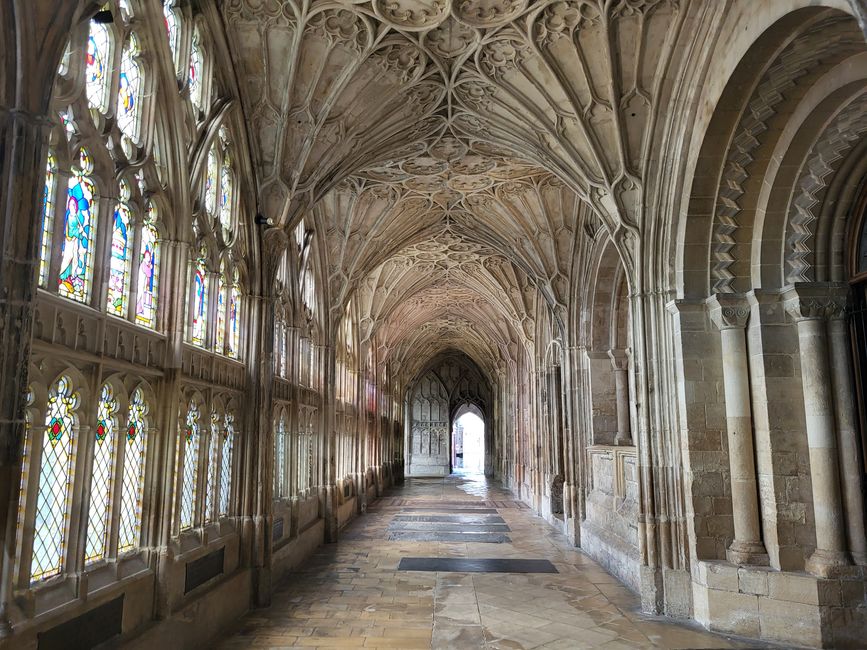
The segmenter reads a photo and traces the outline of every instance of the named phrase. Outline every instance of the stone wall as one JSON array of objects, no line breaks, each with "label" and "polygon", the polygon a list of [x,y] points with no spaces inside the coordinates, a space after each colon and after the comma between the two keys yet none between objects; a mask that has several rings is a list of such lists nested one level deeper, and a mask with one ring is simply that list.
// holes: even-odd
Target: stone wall
[{"label": "stone wall", "polygon": [[587,460],[591,488],[586,499],[586,518],[581,525],[581,548],[634,591],[639,591],[638,556],[638,529],[637,525],[638,503],[637,459],[635,448],[595,445],[587,448]]}]

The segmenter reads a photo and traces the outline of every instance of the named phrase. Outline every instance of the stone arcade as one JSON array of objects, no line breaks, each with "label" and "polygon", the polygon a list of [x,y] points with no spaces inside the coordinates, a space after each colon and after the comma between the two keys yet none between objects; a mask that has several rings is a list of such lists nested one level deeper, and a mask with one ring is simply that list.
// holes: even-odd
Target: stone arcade
[{"label": "stone arcade", "polygon": [[[346,554],[364,556],[395,585],[407,533],[427,555],[497,559],[509,543],[517,558],[554,562],[557,588],[492,573],[470,578],[482,617],[463,633],[465,647],[503,642],[483,601],[524,583],[528,601],[555,602],[591,575],[637,635],[657,624],[643,614],[787,646],[856,647],[867,637],[867,541],[863,492],[867,447],[867,5],[860,0],[6,0],[0,3],[0,544],[0,648],[88,647],[104,641],[136,647],[200,647],[237,624],[248,610],[280,617],[284,590],[326,574],[339,586]],[[484,418],[484,482],[454,483],[451,433],[456,416],[470,409]],[[458,548],[414,535],[453,520],[479,530]],[[343,604],[345,623],[368,648],[378,644],[365,619],[388,620]],[[442,581],[417,580],[413,613],[428,621]],[[612,639],[610,621],[579,638],[589,646]],[[319,575],[307,560],[331,552],[337,569]],[[444,638],[421,627],[423,648]],[[565,546],[542,556],[549,533]],[[607,587],[601,566],[624,585]]]}]

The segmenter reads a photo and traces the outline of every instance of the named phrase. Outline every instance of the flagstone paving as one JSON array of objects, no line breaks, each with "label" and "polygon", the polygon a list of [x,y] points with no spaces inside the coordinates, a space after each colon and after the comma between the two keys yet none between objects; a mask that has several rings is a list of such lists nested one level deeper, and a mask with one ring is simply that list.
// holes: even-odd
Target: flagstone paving
[{"label": "flagstone paving", "polygon": [[[506,491],[478,475],[406,480],[406,485],[386,494],[344,530],[339,543],[321,547],[302,569],[291,574],[276,590],[270,608],[249,612],[240,622],[234,634],[216,646],[225,650],[237,648],[395,648],[406,650],[435,648],[538,649],[555,650],[649,648],[765,648],[771,646],[717,635],[695,627],[639,613],[639,599],[582,552],[568,545],[563,536]],[[558,573],[501,573],[397,570],[402,558],[445,558],[550,560]],[[424,527],[407,531],[406,522],[424,522]],[[503,533],[484,529],[496,521]]]}]

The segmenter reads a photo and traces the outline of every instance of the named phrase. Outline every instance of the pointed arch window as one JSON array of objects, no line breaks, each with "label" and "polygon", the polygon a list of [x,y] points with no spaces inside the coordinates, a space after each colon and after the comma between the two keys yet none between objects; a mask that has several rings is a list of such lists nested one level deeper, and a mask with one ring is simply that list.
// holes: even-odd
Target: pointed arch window
[{"label": "pointed arch window", "polygon": [[137,388],[133,393],[130,402],[129,418],[124,439],[123,463],[118,540],[118,553],[137,548],[140,542],[147,428],[147,416],[149,408],[141,388]]},{"label": "pointed arch window", "polygon": [[234,417],[233,413],[226,413],[224,421],[221,455],[220,480],[218,506],[218,515],[225,516],[229,514],[229,508],[232,485],[232,473],[234,440],[235,436]]},{"label": "pointed arch window", "polygon": [[285,472],[287,456],[287,431],[284,417],[281,416],[277,424],[277,428],[275,438],[274,463],[274,498],[281,498],[287,496],[286,489],[286,479]]},{"label": "pointed arch window", "polygon": [[91,20],[87,45],[85,81],[86,87],[86,95],[91,108],[104,114],[108,108],[109,95],[108,90],[111,78],[112,37],[109,25]]},{"label": "pointed arch window", "polygon": [[163,6],[163,11],[169,46],[172,56],[172,60],[176,69],[178,68],[180,57],[181,31],[181,22],[176,9],[174,8],[175,2],[172,0],[167,0]]},{"label": "pointed arch window", "polygon": [[219,468],[219,458],[221,438],[219,428],[219,415],[216,411],[211,414],[210,434],[208,438],[207,469],[204,496],[205,496],[204,511],[204,521],[211,521],[215,519],[214,502],[214,492],[217,487],[217,479]]},{"label": "pointed arch window", "polygon": [[201,31],[197,25],[193,32],[190,58],[189,73],[189,83],[190,99],[196,110],[200,113],[204,110],[206,102],[205,89],[205,54],[203,46]]},{"label": "pointed arch window", "polygon": [[141,99],[143,84],[143,71],[138,59],[140,52],[137,37],[132,32],[122,53],[119,76],[117,111],[117,124],[123,136],[122,145],[127,156],[132,157],[137,145],[140,145]]},{"label": "pointed arch window", "polygon": [[102,386],[98,407],[90,488],[90,499],[85,554],[85,561],[90,562],[103,558],[106,554],[108,546],[110,507],[113,493],[116,432],[116,416],[118,409],[118,403],[109,384]]},{"label": "pointed arch window", "polygon": [[230,289],[227,282],[225,260],[221,265],[219,280],[217,311],[217,319],[215,343],[215,349],[220,354],[225,354],[227,305],[229,297],[229,293]]},{"label": "pointed arch window", "polygon": [[179,447],[181,451],[181,473],[180,508],[179,521],[181,529],[191,528],[194,524],[195,506],[197,495],[198,472],[200,440],[201,436],[200,413],[198,406],[192,401],[188,409]]},{"label": "pointed arch window", "polygon": [[208,286],[207,270],[205,258],[207,251],[203,249],[193,269],[190,340],[195,346],[205,347],[207,332]]},{"label": "pointed arch window", "polygon": [[32,552],[30,576],[33,582],[59,574],[63,566],[67,542],[67,523],[69,514],[74,462],[74,438],[77,423],[76,414],[80,401],[78,393],[73,391],[71,381],[67,376],[61,376],[52,387],[49,393],[41,451],[35,513],[35,528]]},{"label": "pointed arch window", "polygon": [[225,129],[221,133],[221,139],[224,149],[220,181],[220,201],[219,218],[225,240],[228,241],[234,228],[234,178],[232,168],[232,163],[231,152],[225,139]]},{"label": "pointed arch window", "polygon": [[43,191],[42,237],[40,251],[39,286],[47,287],[52,249],[52,242],[55,205],[55,199],[57,188],[57,160],[53,151],[49,151],[46,164],[46,172]]},{"label": "pointed arch window", "polygon": [[228,319],[228,356],[232,358],[239,358],[240,352],[240,323],[241,297],[239,275],[237,268],[233,270],[232,284],[229,290]]},{"label": "pointed arch window", "polygon": [[127,181],[122,181],[120,185],[120,199],[115,209],[112,236],[108,289],[107,312],[120,317],[126,316],[130,289],[130,276],[133,247],[132,211],[129,203],[130,195],[130,188]]},{"label": "pointed arch window", "polygon": [[96,195],[95,186],[90,176],[94,165],[87,150],[82,147],[78,168],[74,169],[68,183],[67,204],[65,219],[65,236],[63,241],[58,290],[61,295],[83,303],[88,300],[93,273],[93,248],[96,226]]},{"label": "pointed arch window", "polygon": [[157,229],[158,213],[157,208],[152,202],[148,204],[146,217],[142,226],[141,235],[141,242],[137,275],[137,294],[135,320],[138,324],[150,328],[155,328],[158,302],[158,284],[160,257],[159,233]]}]

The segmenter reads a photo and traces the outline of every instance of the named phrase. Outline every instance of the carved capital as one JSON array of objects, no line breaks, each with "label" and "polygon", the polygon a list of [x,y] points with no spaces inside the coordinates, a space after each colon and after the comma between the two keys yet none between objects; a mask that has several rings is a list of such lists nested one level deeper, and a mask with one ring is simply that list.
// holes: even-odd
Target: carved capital
[{"label": "carved capital", "polygon": [[848,288],[845,284],[835,283],[797,283],[783,292],[783,299],[786,310],[796,322],[817,319],[830,320],[839,319],[845,317],[848,301]]},{"label": "carved capital", "polygon": [[743,329],[748,321],[750,313],[750,307],[745,296],[738,294],[719,293],[710,297],[707,301],[710,317],[715,326],[720,330],[729,329]]},{"label": "carved capital", "polygon": [[620,349],[609,349],[607,355],[611,359],[612,367],[616,370],[626,370],[628,367],[629,356],[626,350]]}]

